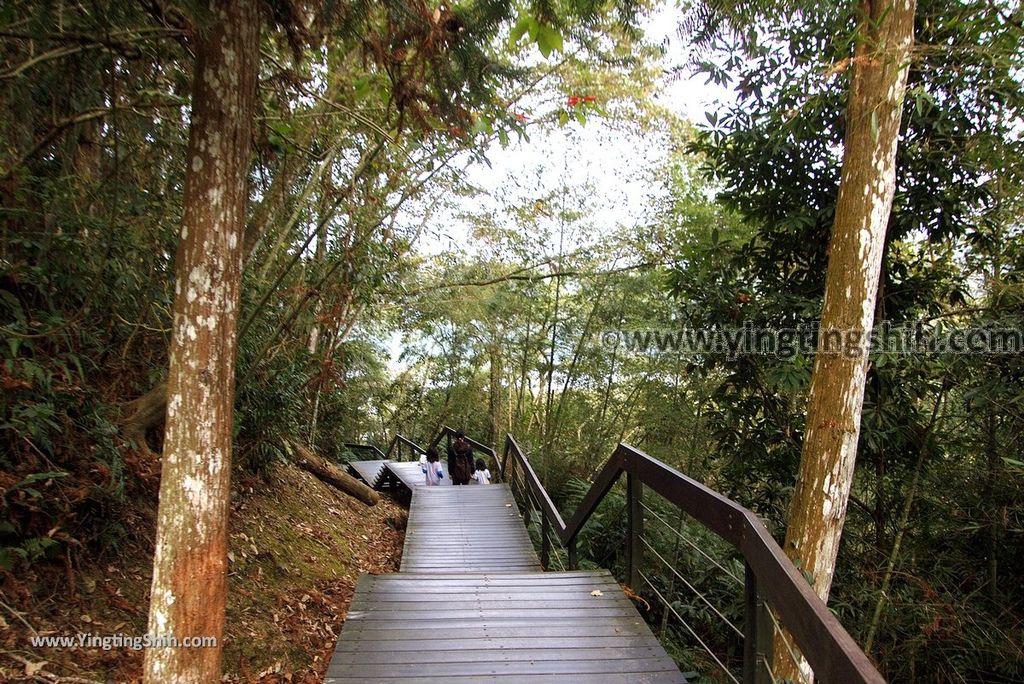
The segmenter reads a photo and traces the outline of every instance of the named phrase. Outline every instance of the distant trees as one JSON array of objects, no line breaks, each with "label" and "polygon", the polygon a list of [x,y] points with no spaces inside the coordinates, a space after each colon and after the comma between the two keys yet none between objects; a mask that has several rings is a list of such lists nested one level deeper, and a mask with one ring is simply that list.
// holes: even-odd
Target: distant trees
[{"label": "distant trees", "polygon": [[[782,540],[791,510],[790,541],[798,564],[892,680],[1021,677],[1019,592],[1011,585],[1022,555],[1013,533],[1022,510],[1008,501],[1024,487],[1024,471],[1012,449],[1023,421],[1019,359],[1011,355],[928,354],[854,347],[851,359],[809,354],[747,356],[639,354],[620,346],[601,347],[595,331],[624,328],[809,328],[815,324],[858,331],[862,340],[873,327],[917,325],[924,336],[964,327],[1019,327],[1022,235],[1020,222],[1022,89],[1013,73],[1023,62],[1018,7],[984,2],[942,3],[921,0],[914,8],[872,3],[855,12],[822,6],[778,20],[755,12],[768,4],[742,3],[738,30],[703,33],[701,64],[712,78],[736,85],[738,102],[708,115],[689,148],[655,176],[667,190],[650,225],[635,226],[636,242],[603,235],[583,253],[568,255],[558,269],[538,263],[556,254],[557,224],[546,196],[530,207],[507,206],[505,217],[480,216],[476,234],[495,246],[478,259],[436,264],[430,282],[480,283],[479,287],[408,286],[406,332],[433,341],[407,347],[411,369],[394,387],[390,427],[427,434],[442,415],[463,414],[479,421],[474,431],[487,434],[496,400],[506,404],[508,424],[538,463],[551,458],[548,483],[565,502],[618,439],[625,439],[699,477],[758,512]],[[600,279],[620,247],[629,264],[658,254],[668,272],[639,270]],[[489,353],[495,323],[504,331],[503,380],[495,384]],[[574,230],[588,225],[587,209],[570,201]],[[559,287],[556,339],[554,272],[574,271]],[[615,564],[614,544],[596,559]],[[696,166],[711,175],[711,190],[702,184]],[[790,662],[776,662],[777,672],[796,673]],[[482,285],[512,271],[519,279]],[[681,629],[677,641],[684,650],[690,637]]]}]

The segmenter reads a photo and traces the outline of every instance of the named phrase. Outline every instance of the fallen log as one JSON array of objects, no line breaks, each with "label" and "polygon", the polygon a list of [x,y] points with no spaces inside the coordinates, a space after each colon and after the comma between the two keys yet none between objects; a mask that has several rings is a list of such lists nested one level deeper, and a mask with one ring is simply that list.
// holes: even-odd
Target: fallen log
[{"label": "fallen log", "polygon": [[363,502],[370,506],[375,505],[379,500],[379,494],[375,491],[347,473],[337,465],[318,455],[303,445],[295,442],[289,442],[290,450],[297,465],[315,476],[322,481]]},{"label": "fallen log", "polygon": [[158,428],[162,431],[167,405],[167,383],[160,383],[145,394],[125,404],[124,411],[128,416],[121,421],[122,434],[130,440],[134,442],[137,447],[148,453],[153,453],[146,439],[146,435],[149,430]]}]

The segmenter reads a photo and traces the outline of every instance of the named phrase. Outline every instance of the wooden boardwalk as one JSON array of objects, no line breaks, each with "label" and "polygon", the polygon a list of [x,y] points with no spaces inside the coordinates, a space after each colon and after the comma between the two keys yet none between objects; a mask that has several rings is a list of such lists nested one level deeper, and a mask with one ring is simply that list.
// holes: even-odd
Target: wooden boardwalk
[{"label": "wooden boardwalk", "polygon": [[504,484],[481,486],[421,487],[416,489],[411,503],[400,572],[541,572],[541,565],[521,519],[508,486]]},{"label": "wooden boardwalk", "polygon": [[353,461],[348,464],[348,469],[365,482],[369,487],[377,487],[378,483],[388,461],[384,460],[372,460],[368,461]]},{"label": "wooden boardwalk", "polygon": [[400,574],[361,576],[327,674],[326,682],[563,682],[686,682],[609,572],[543,572],[507,485],[436,487],[414,486]]},{"label": "wooden boardwalk", "polygon": [[[411,462],[387,461],[385,467],[404,485],[411,490],[416,487],[425,486],[425,476],[421,469],[420,462]],[[440,486],[451,486],[451,481],[446,467],[444,467],[444,477],[441,481]]]}]

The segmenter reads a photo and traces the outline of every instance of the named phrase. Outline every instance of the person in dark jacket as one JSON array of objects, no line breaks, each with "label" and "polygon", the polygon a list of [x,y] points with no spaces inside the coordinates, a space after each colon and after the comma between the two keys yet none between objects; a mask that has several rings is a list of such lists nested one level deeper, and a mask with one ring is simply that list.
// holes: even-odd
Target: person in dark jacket
[{"label": "person in dark jacket", "polygon": [[474,471],[473,450],[466,439],[465,432],[461,429],[456,432],[454,441],[449,445],[447,453],[448,459],[448,470],[453,485],[468,485]]}]

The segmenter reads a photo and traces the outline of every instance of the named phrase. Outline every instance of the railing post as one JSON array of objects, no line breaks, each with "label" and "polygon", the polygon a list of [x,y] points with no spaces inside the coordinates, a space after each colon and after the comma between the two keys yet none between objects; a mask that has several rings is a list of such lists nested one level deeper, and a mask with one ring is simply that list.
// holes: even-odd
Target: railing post
[{"label": "railing post", "polygon": [[550,546],[549,523],[547,515],[542,513],[542,520],[541,535],[542,539],[541,558],[542,567],[547,570],[549,566]]},{"label": "railing post", "polygon": [[639,574],[643,551],[641,538],[643,534],[642,482],[631,473],[627,473],[627,501],[628,533],[629,537],[627,549],[628,555],[628,577],[629,585],[634,591],[638,588],[640,583]]},{"label": "railing post", "polygon": [[578,568],[577,546],[575,537],[574,537],[568,541],[568,558],[569,570],[577,570]]},{"label": "railing post", "polygon": [[501,481],[509,483],[510,479],[506,474],[508,463],[508,458],[510,447],[510,436],[507,433],[502,454],[500,473]]},{"label": "railing post", "polygon": [[744,584],[745,603],[744,608],[744,637],[743,684],[770,684],[772,680],[769,667],[772,656],[773,636],[773,629],[766,605],[758,589],[756,576],[750,565],[745,563]]}]

